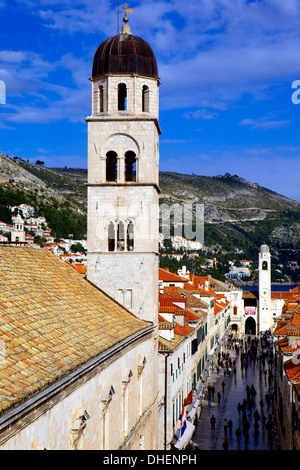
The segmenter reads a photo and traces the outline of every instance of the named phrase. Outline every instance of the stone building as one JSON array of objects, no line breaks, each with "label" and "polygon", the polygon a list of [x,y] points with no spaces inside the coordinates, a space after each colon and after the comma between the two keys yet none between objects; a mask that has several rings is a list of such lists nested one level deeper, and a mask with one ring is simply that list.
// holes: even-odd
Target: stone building
[{"label": "stone building", "polygon": [[0,261],[1,280],[0,291],[0,449],[19,450],[41,449],[58,450],[85,449],[97,450],[136,449],[157,449],[157,407],[153,376],[157,360],[155,326],[136,317],[126,309],[85,279],[75,270],[47,250],[16,246],[1,246]]},{"label": "stone building", "polygon": [[288,296],[285,300],[284,306],[282,310],[282,314],[278,320],[277,325],[273,333],[275,341],[274,396],[275,400],[274,415],[276,419],[278,436],[281,444],[281,448],[288,450],[300,450],[300,423],[299,418],[300,414],[299,395],[300,373],[300,303],[299,288],[295,288],[290,291]]}]

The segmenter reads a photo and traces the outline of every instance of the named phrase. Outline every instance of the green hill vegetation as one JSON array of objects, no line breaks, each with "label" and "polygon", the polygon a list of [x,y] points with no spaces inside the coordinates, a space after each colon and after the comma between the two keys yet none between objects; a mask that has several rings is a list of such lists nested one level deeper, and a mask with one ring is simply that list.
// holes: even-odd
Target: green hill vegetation
[{"label": "green hill vegetation", "polygon": [[[185,262],[191,266],[199,265],[204,257],[210,254],[217,254],[221,264],[217,270],[222,275],[227,271],[229,259],[234,255],[236,259],[249,259],[256,262],[259,245],[266,243],[271,247],[273,260],[277,263],[287,262],[292,259],[300,264],[300,202],[292,200],[237,176],[228,174],[211,177],[165,172],[160,172],[160,204],[174,205],[204,204],[204,247],[206,251],[201,252],[197,262],[189,257],[178,262],[180,266]],[[17,157],[11,158],[0,154],[0,219],[8,223],[10,218],[9,206],[27,203],[34,207],[37,215],[45,216],[54,236],[67,239],[71,233],[76,240],[86,236],[87,209],[87,170],[70,168],[45,168],[42,162],[30,163]],[[173,258],[171,262],[174,270],[177,266]]]}]

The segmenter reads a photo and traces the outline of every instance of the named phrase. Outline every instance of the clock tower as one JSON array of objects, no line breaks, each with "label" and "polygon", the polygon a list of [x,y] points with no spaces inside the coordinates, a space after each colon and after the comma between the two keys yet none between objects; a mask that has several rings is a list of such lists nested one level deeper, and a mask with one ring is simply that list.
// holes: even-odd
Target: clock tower
[{"label": "clock tower", "polygon": [[259,298],[258,313],[258,331],[261,332],[265,331],[271,328],[273,321],[272,322],[271,303],[271,257],[268,245],[263,244],[260,248],[259,257],[259,264],[258,268],[259,272],[259,281],[258,294]]}]

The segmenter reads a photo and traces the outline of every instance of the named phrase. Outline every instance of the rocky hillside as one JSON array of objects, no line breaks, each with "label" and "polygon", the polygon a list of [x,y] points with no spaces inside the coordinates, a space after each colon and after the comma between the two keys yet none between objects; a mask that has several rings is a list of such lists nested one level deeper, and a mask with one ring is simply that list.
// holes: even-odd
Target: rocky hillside
[{"label": "rocky hillside", "polygon": [[[193,175],[186,175],[169,172],[160,172],[161,203],[178,204],[204,203],[205,212],[205,237],[205,245],[218,247],[230,251],[236,247],[244,249],[252,247],[255,251],[261,243],[268,243],[275,247],[300,248],[300,202],[292,200],[237,176],[228,175],[212,177]],[[70,211],[86,216],[86,193],[87,171],[83,169],[53,168],[46,168],[42,165],[33,164],[20,159],[12,159],[0,154],[0,187],[22,189],[27,194],[34,194],[44,202],[53,201],[60,206],[67,206]]]},{"label": "rocky hillside", "polygon": [[278,247],[298,246],[300,241],[300,202],[292,200],[237,176],[227,174],[223,176],[209,177],[193,175],[185,175],[168,172],[160,173],[160,185],[162,192],[161,201],[172,203],[194,202],[204,204],[205,215],[204,220],[205,244],[220,246],[227,249],[231,249],[235,246],[243,249],[250,246],[257,247],[263,242]]}]

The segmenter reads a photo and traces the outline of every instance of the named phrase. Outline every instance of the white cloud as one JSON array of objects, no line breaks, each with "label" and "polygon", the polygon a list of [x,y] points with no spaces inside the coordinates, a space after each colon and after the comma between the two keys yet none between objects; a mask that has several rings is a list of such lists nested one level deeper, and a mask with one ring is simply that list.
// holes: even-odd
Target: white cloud
[{"label": "white cloud", "polygon": [[239,125],[249,126],[253,129],[261,129],[265,130],[270,129],[275,129],[284,127],[288,125],[292,121],[288,120],[273,120],[269,118],[265,117],[261,117],[263,118],[255,119],[244,119],[239,122]]},{"label": "white cloud", "polygon": [[183,114],[183,118],[184,117],[188,119],[196,119],[207,120],[216,119],[219,115],[219,113],[213,112],[203,109],[199,109],[195,111],[190,111]]}]

